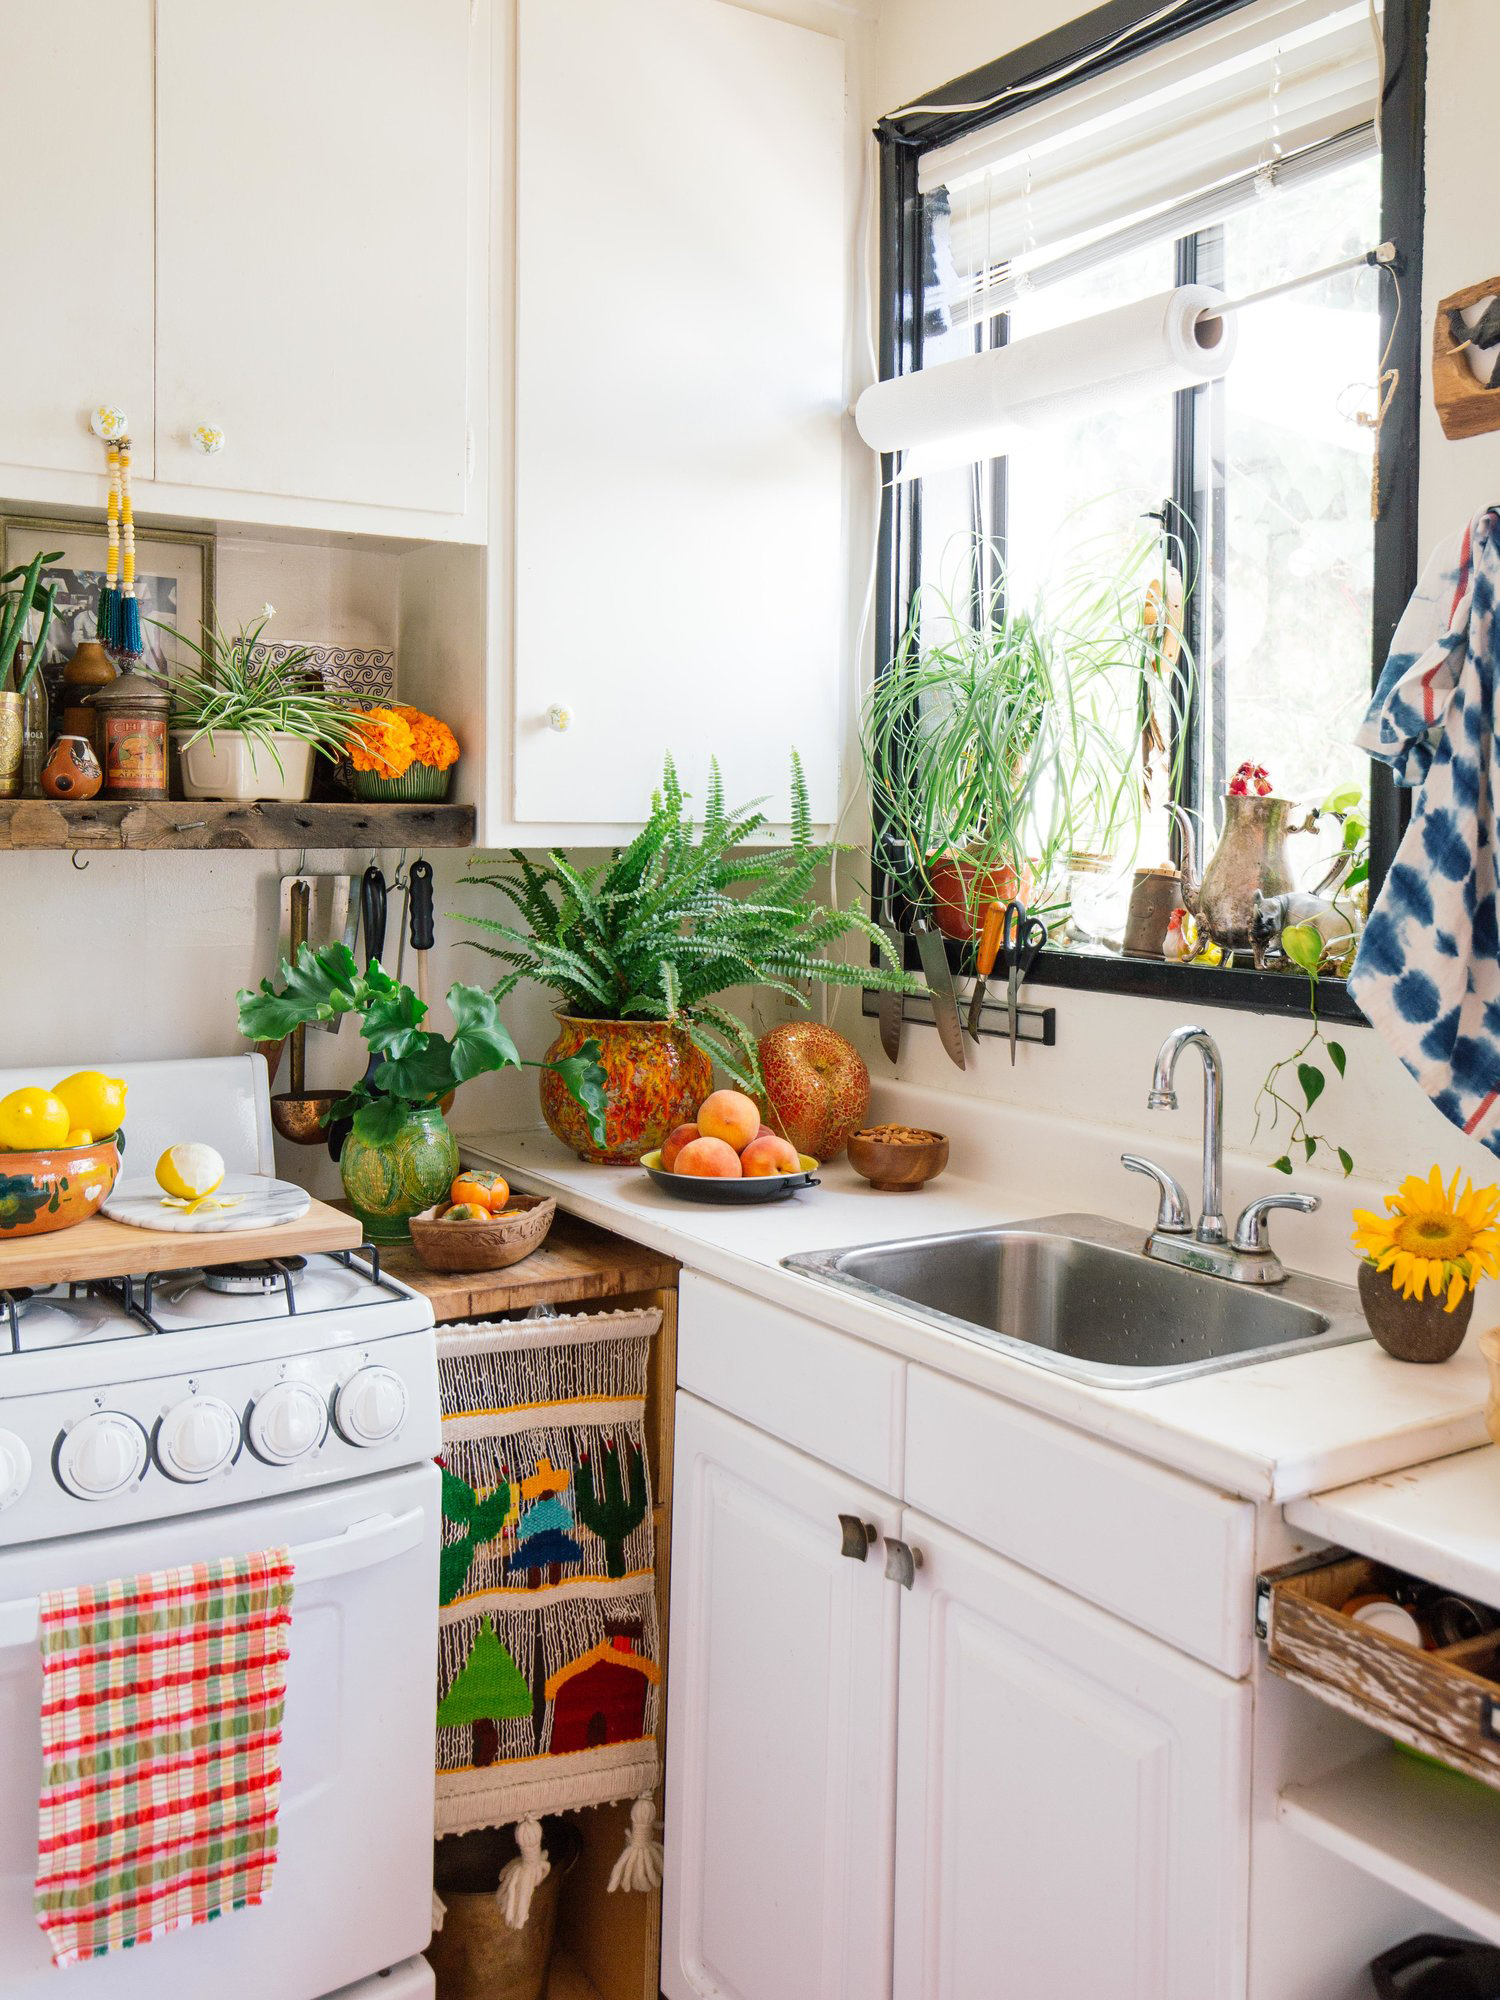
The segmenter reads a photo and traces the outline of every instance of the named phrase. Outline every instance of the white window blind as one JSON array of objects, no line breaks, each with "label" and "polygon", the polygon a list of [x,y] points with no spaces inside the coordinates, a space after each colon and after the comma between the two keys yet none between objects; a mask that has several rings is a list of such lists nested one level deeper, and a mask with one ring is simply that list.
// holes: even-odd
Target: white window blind
[{"label": "white window blind", "polygon": [[1024,101],[966,138],[923,155],[919,182],[924,193],[948,192],[951,307],[984,291],[989,310],[1002,309],[991,289],[1013,285],[1017,274],[1075,256],[1090,242],[1110,241],[1190,203],[1201,221],[1220,194],[1227,209],[1252,196],[1257,177],[1293,173],[1300,156],[1369,135],[1376,116],[1380,69],[1368,0],[1254,0],[1252,4],[1036,103]]}]

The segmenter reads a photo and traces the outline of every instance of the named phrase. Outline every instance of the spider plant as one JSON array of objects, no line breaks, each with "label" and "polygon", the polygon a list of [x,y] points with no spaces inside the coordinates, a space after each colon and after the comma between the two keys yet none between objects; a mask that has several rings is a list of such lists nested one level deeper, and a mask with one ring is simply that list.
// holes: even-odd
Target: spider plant
[{"label": "spider plant", "polygon": [[[512,849],[512,871],[469,875],[464,882],[494,890],[514,907],[520,922],[492,916],[462,917],[493,941],[471,940],[507,968],[493,991],[500,1000],[521,980],[534,980],[558,995],[559,1012],[582,1019],[679,1022],[699,1048],[744,1088],[761,1087],[756,1042],[744,1023],[718,1003],[718,996],[736,986],[762,985],[805,1006],[804,982],[919,992],[920,982],[904,973],[888,940],[858,908],[824,908],[814,896],[815,880],[841,846],[815,839],[803,771],[792,753],[790,844],[744,851],[768,824],[758,802],[727,810],[719,766],[711,763],[702,824],[696,827],[670,756],[645,825],[633,841],[593,868],[577,867],[556,849],[541,864]],[[875,947],[880,963],[859,966],[826,956],[827,947],[855,934]]]},{"label": "spider plant", "polygon": [[959,596],[928,585],[915,595],[904,637],[890,668],[877,677],[864,704],[862,742],[878,849],[907,899],[920,905],[943,893],[933,875],[960,863],[969,899],[982,905],[987,883],[1012,873],[1040,907],[1061,908],[1068,857],[1082,852],[1132,859],[1149,808],[1152,769],[1165,756],[1175,782],[1175,754],[1164,749],[1183,732],[1163,729],[1164,711],[1178,712],[1182,692],[1141,630],[1141,606],[1159,542],[1144,537],[1134,548],[1100,561],[1096,550],[1080,556],[1058,586],[1039,589],[1030,607],[1015,606],[1008,577],[991,561],[991,582],[975,587],[980,568],[970,551],[966,587]]},{"label": "spider plant", "polygon": [[342,701],[327,694],[310,666],[310,650],[298,647],[281,656],[268,653],[257,659],[256,649],[274,610],[267,604],[257,617],[230,634],[216,620],[202,643],[153,620],[201,663],[177,668],[169,674],[152,673],[172,695],[172,728],[188,732],[185,748],[205,737],[212,746],[216,734],[237,732],[271,757],[280,773],[285,774],[275,739],[279,736],[308,744],[333,757],[343,752],[358,726],[358,716]]}]

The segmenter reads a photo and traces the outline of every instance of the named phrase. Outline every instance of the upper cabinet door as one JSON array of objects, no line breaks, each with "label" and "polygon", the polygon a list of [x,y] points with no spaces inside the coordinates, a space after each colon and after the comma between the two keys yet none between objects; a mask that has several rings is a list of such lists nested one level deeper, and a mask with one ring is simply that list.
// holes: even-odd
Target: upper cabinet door
[{"label": "upper cabinet door", "polygon": [[710,754],[720,757],[732,804],[766,794],[773,818],[786,819],[789,748],[801,751],[817,819],[834,818],[842,670],[841,423],[850,224],[845,212],[844,44],[720,0],[520,0],[518,48],[515,723],[514,819],[528,823],[629,824],[640,820],[668,750],[699,800]]},{"label": "upper cabinet door", "polygon": [[901,2000],[1021,2000],[1109,1995],[1111,2000],[1231,2000],[1243,1995],[1248,1863],[1250,1685],[1217,1674],[922,1517],[908,1513],[903,1533],[925,1558],[903,1606],[901,1630],[895,1991]]},{"label": "upper cabinet door", "polygon": [[7,300],[0,318],[0,462],[12,466],[96,475],[103,493],[104,447],[87,429],[90,409],[106,402],[124,409],[132,429],[134,471],[142,479],[151,477],[153,424],[153,181],[151,0],[46,0],[46,5],[8,5],[0,45],[7,172],[0,235],[6,260]]},{"label": "upper cabinet door", "polygon": [[[458,514],[465,502],[471,0],[157,0],[158,479],[230,491]],[[223,451],[207,457],[193,443],[200,425],[223,431]]]},{"label": "upper cabinet door", "polygon": [[843,1555],[842,1514],[883,1533],[895,1533],[897,1504],[689,1396],[677,1395],[661,1988],[669,2000],[889,2000],[895,1679],[900,1592],[883,1578],[879,1541],[858,1561]]}]

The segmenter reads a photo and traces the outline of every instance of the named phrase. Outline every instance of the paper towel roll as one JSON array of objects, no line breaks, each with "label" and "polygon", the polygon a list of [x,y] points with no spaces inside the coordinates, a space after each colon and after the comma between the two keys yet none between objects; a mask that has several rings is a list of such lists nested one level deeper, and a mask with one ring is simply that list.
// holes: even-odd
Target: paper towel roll
[{"label": "paper towel roll", "polygon": [[1232,362],[1239,334],[1234,316],[1213,314],[1223,295],[1207,287],[1185,286],[980,354],[949,361],[869,387],[859,397],[854,415],[861,438],[875,451],[919,454],[922,470],[1002,455],[1011,442],[1062,421],[1221,378]]}]

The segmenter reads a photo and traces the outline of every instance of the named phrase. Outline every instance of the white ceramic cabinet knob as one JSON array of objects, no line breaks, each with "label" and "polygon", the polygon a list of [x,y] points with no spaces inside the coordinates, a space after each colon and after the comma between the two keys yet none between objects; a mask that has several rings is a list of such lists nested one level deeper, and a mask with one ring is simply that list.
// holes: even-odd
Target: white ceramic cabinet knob
[{"label": "white ceramic cabinet knob", "polygon": [[240,1423],[235,1411],[218,1397],[191,1397],[169,1409],[158,1424],[154,1450],[161,1470],[180,1482],[196,1483],[208,1479],[231,1463],[240,1445]]},{"label": "white ceramic cabinet knob", "polygon": [[9,1506],[20,1496],[30,1478],[31,1460],[28,1448],[20,1438],[8,1430],[0,1430],[0,1511]]},{"label": "white ceramic cabinet knob", "polygon": [[201,423],[194,427],[190,434],[193,445],[203,455],[214,455],[222,451],[225,445],[225,433],[220,426],[210,423]]},{"label": "white ceramic cabinet knob", "polygon": [[370,1366],[360,1369],[338,1391],[334,1406],[334,1418],[340,1432],[351,1444],[362,1447],[374,1446],[390,1439],[401,1426],[407,1411],[407,1393],[401,1378],[388,1368]]},{"label": "white ceramic cabinet knob", "polygon": [[258,1457],[274,1465],[288,1465],[318,1449],[327,1428],[327,1410],[323,1397],[307,1382],[284,1381],[274,1385],[256,1399],[249,1416],[247,1428],[249,1442]]},{"label": "white ceramic cabinet knob", "polygon": [[66,1490],[88,1501],[112,1497],[136,1483],[147,1468],[148,1446],[144,1431],[134,1419],[118,1411],[96,1411],[78,1421],[60,1439],[57,1452],[57,1477]]},{"label": "white ceramic cabinet knob", "polygon": [[573,719],[573,713],[570,707],[559,703],[554,703],[548,707],[546,718],[549,728],[557,733],[565,733],[571,726]]}]

